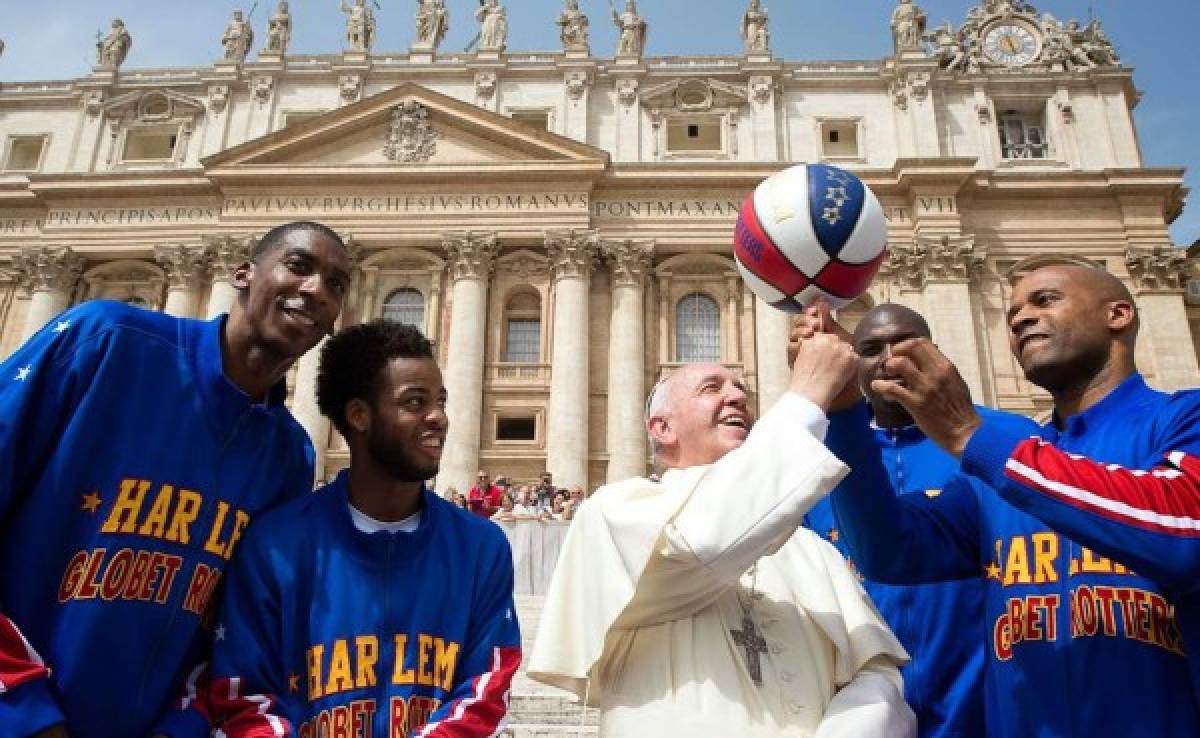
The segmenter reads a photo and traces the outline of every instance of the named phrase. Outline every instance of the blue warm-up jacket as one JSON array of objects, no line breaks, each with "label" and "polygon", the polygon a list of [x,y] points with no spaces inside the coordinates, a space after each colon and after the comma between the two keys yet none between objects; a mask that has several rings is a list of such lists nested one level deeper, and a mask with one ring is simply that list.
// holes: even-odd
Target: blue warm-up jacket
[{"label": "blue warm-up jacket", "polygon": [[73,738],[125,738],[148,735],[183,686],[202,650],[203,624],[222,574],[247,523],[270,503],[311,490],[312,452],[306,435],[284,406],[286,386],[277,384],[266,403],[256,403],[224,376],[220,337],[224,316],[207,322],[177,318],[113,302],[95,301],[72,308],[52,321],[0,365],[0,737],[25,736],[62,721]]},{"label": "blue warm-up jacket", "polygon": [[508,540],[500,528],[424,490],[421,522],[415,531],[364,533],[355,527],[348,508],[348,474],[344,470],[335,480],[312,495],[266,515],[252,527],[227,580],[227,591],[214,646],[212,695],[225,735],[233,738],[267,735],[313,737],[336,735],[480,738],[497,735],[505,716],[511,682],[521,660],[520,633],[513,601],[513,562]]},{"label": "blue warm-up jacket", "polygon": [[[886,584],[865,579],[863,585],[912,659],[902,670],[905,698],[918,718],[918,738],[976,738],[984,733],[984,637],[983,616],[984,583],[979,577],[911,586]],[[930,505],[941,492],[944,483],[958,471],[958,461],[931,441],[916,425],[897,428],[873,428],[873,436],[892,488],[909,504],[919,507]],[[830,499],[825,498],[807,514],[805,524],[835,546],[855,566]],[[1011,424],[1015,428],[1036,429],[1032,420],[979,408],[980,412]]]},{"label": "blue warm-up jacket", "polygon": [[863,407],[834,416],[826,442],[854,471],[832,498],[844,538],[858,567],[869,579],[905,584],[980,576],[985,581],[986,723],[988,735],[1006,738],[1111,738],[1200,735],[1196,655],[1200,647],[1200,392],[1167,394],[1150,389],[1136,373],[1087,410],[1066,420],[1061,430],[1051,423],[1028,434],[987,417],[968,443],[958,473],[946,481],[939,496],[920,506],[893,493]]}]

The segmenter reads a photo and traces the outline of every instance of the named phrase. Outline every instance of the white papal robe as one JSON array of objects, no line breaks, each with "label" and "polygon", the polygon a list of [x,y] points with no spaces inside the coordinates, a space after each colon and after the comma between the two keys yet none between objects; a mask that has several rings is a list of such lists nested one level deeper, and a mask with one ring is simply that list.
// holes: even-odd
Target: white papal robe
[{"label": "white papal robe", "polygon": [[[615,738],[684,738],[713,735],[746,737],[789,736],[897,738],[915,735],[915,718],[903,700],[899,670],[908,657],[838,552],[800,525],[805,513],[843,478],[848,469],[821,444],[828,422],[818,407],[790,391],[759,420],[743,445],[711,465],[665,472],[660,484],[640,478],[603,486],[578,513],[567,537],[547,595],[528,669],[530,677],[571,691],[601,711],[600,735]],[[762,685],[752,680],[743,627],[744,605],[765,641],[757,653]]]}]

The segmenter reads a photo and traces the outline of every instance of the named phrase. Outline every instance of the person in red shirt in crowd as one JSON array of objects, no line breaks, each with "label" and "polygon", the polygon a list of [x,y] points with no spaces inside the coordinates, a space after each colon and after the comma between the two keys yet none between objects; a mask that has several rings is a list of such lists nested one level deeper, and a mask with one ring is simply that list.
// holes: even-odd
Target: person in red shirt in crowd
[{"label": "person in red shirt in crowd", "polygon": [[485,471],[480,470],[477,477],[477,482],[469,491],[467,497],[468,509],[475,514],[489,519],[501,508],[502,490],[490,482],[489,476]]}]

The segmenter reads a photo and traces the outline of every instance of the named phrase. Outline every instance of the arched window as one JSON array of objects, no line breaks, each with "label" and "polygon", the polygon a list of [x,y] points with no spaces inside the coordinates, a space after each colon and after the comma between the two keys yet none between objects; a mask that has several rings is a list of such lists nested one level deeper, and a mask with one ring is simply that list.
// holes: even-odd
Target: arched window
[{"label": "arched window", "polygon": [[401,288],[394,291],[386,298],[383,308],[383,318],[400,323],[412,325],[420,329],[424,330],[424,298],[418,290],[411,288]]},{"label": "arched window", "polygon": [[505,332],[503,358],[503,362],[538,363],[540,359],[541,300],[537,292],[520,292],[509,299],[505,309]]},{"label": "arched window", "polygon": [[676,360],[680,362],[705,361],[720,361],[720,321],[719,308],[715,300],[701,293],[692,293],[681,299],[676,307]]}]

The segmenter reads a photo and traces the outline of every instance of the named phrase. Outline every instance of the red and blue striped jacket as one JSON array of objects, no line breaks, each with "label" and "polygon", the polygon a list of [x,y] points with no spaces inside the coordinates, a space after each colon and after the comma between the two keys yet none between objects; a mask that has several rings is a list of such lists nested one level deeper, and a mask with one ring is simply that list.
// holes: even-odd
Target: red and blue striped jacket
[{"label": "red and blue striped jacket", "polygon": [[213,713],[228,738],[347,735],[440,738],[496,735],[506,715],[510,685],[521,659],[520,633],[513,601],[513,563],[507,539],[497,525],[459,509],[426,489],[421,521],[415,532],[365,534],[354,527],[348,508],[346,472],[310,496],[278,509],[250,527],[226,580],[226,594],[215,635],[211,682],[207,688]]},{"label": "red and blue striped jacket", "polygon": [[1200,595],[1200,392],[1163,393],[1151,389],[1136,373],[1087,410],[1067,419],[1060,429],[1050,423],[1028,434],[987,417],[966,448],[959,471],[930,503],[914,507],[887,491],[889,483],[861,409],[834,417],[827,443],[855,471],[832,497],[846,542],[863,574],[879,581],[904,584],[982,576],[986,584],[985,616],[987,664],[985,707],[988,736],[1098,738],[1137,735],[1200,736]]}]

